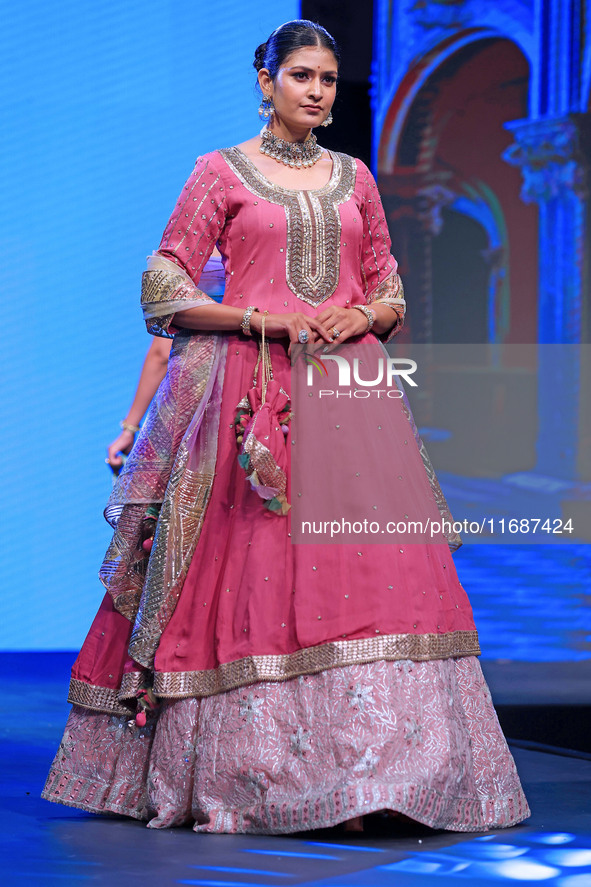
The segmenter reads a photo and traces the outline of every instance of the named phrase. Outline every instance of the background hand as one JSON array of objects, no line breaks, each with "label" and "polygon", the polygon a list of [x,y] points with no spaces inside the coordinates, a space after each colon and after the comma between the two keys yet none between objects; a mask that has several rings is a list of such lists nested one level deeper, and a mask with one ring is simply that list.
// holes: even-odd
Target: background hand
[{"label": "background hand", "polygon": [[120,434],[107,448],[107,463],[113,468],[122,466],[123,460],[119,454],[123,453],[127,455],[130,452],[134,442],[134,434],[127,430],[123,430]]}]

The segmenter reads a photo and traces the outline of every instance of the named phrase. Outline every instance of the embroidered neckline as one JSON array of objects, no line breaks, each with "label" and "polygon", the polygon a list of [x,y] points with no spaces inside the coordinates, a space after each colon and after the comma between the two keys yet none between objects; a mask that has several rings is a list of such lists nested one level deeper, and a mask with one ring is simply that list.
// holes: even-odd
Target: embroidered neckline
[{"label": "embroidered neckline", "polygon": [[239,148],[220,149],[219,153],[231,171],[252,195],[284,208],[287,226],[287,235],[285,253],[287,286],[298,298],[316,308],[333,295],[339,283],[341,222],[339,206],[352,198],[357,174],[357,167],[354,157],[332,151],[333,169],[331,177],[324,187],[313,190],[298,190],[285,188],[270,181]]},{"label": "embroidered neckline", "polygon": [[274,182],[262,173],[247,154],[236,146],[219,152],[225,157],[225,152],[236,152],[240,157],[250,168],[253,174],[265,188],[272,188],[289,195],[298,194],[322,195],[329,192],[335,188],[342,173],[342,165],[340,162],[338,154],[326,149],[332,161],[332,167],[331,174],[326,184],[319,188],[315,189],[295,189],[282,186]]}]

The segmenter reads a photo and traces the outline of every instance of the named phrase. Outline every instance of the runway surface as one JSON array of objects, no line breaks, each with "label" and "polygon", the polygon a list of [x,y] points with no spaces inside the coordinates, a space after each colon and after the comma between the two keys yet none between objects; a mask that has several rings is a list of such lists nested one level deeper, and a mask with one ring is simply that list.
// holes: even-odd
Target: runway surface
[{"label": "runway surface", "polygon": [[429,882],[435,885],[492,885],[500,883],[540,883],[562,887],[588,887],[591,883],[591,755],[576,752],[550,753],[517,746],[512,748],[533,813],[530,821],[512,829],[483,834],[438,833],[421,826],[397,824],[377,816],[367,824],[367,832],[357,837],[334,830],[299,834],[291,837],[197,835],[187,828],[161,831],[148,830],[143,823],[112,817],[100,817],[42,801],[38,795],[60,738],[68,708],[65,702],[70,654],[0,654],[0,665],[3,675],[3,712],[1,720],[1,827],[0,882],[4,885],[124,885],[128,887],[183,884],[209,887],[320,885],[328,887],[421,887]]}]

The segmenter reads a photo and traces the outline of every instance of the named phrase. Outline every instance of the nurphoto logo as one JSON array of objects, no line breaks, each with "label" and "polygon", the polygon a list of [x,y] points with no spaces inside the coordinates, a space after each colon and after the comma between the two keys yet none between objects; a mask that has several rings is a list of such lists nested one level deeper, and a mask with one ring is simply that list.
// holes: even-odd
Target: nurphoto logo
[{"label": "nurphoto logo", "polygon": [[[361,365],[368,363],[356,357],[351,360],[341,354],[325,353],[315,356],[304,352],[304,358],[307,365],[307,387],[314,387],[315,371],[323,380],[329,377],[327,362],[331,362],[336,365],[338,373],[338,389],[349,389],[342,392],[334,389],[322,388],[318,393],[320,398],[332,396],[366,398],[372,395],[385,395],[391,398],[403,398],[403,392],[395,381],[397,377],[403,380],[412,387],[418,387],[417,382],[411,377],[417,371],[417,363],[412,359],[379,356],[371,373],[374,378],[362,378]],[[385,383],[386,388],[377,388]],[[352,383],[359,387],[352,389]],[[363,373],[368,373],[365,365]]]}]

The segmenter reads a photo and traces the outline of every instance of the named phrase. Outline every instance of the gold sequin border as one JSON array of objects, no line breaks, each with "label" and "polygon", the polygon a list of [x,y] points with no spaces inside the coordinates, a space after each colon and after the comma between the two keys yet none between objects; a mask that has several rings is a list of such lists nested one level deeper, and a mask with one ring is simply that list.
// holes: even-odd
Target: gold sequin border
[{"label": "gold sequin border", "polygon": [[119,690],[91,684],[72,678],[70,682],[67,702],[95,711],[126,716],[131,716],[131,708],[119,700]]},{"label": "gold sequin border", "polygon": [[[186,672],[155,672],[153,688],[155,695],[165,698],[207,697],[258,682],[280,682],[330,669],[382,660],[401,660],[424,661],[480,655],[477,630],[465,630],[439,634],[411,634],[383,635],[371,638],[336,641],[300,650],[290,654],[253,656],[220,665],[217,669]],[[93,710],[128,715],[130,711],[122,700],[133,699],[145,680],[145,675],[139,671],[123,675],[120,690],[91,685],[75,679],[71,681],[68,701]]]},{"label": "gold sequin border", "polygon": [[421,635],[407,634],[378,636],[370,638],[338,641],[300,650],[290,654],[253,656],[220,665],[216,670],[185,672],[159,672],[154,675],[154,691],[157,696],[169,698],[206,697],[261,681],[277,682],[292,679],[301,675],[317,673],[328,669],[381,660],[403,660],[424,661],[460,657],[480,654],[477,631],[473,630]]}]

